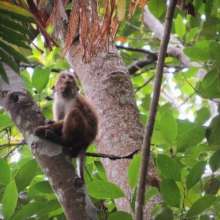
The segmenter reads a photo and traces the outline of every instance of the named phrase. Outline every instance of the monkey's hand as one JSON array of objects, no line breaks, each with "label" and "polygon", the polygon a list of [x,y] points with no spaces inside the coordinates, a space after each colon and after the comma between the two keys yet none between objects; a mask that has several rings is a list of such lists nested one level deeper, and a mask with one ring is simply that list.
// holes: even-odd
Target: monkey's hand
[{"label": "monkey's hand", "polygon": [[55,132],[46,125],[47,126],[40,126],[37,128],[36,129],[34,133],[35,133],[35,135],[41,138],[48,139],[53,139],[54,137],[55,136],[56,136]]},{"label": "monkey's hand", "polygon": [[40,126],[37,128],[36,129],[34,133],[35,133],[35,135],[41,138],[46,139],[59,144],[62,143],[61,137],[62,135],[62,129],[63,123],[61,120],[60,122],[56,122],[41,126]]}]

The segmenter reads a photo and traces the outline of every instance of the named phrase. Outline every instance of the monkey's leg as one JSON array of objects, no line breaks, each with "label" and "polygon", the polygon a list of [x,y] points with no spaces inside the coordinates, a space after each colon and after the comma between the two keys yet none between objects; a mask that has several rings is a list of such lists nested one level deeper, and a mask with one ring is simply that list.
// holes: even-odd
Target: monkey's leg
[{"label": "monkey's leg", "polygon": [[65,116],[64,121],[62,132],[63,136],[62,134],[63,145],[65,146],[66,150],[65,150],[68,155],[72,157],[77,157],[80,152],[85,150],[85,124],[86,123],[84,118],[81,112],[77,109],[74,109],[71,111]]},{"label": "monkey's leg", "polygon": [[49,140],[56,143],[62,143],[62,135],[63,121],[59,121],[54,123],[41,126],[38,127],[35,131],[35,135],[41,138]]}]

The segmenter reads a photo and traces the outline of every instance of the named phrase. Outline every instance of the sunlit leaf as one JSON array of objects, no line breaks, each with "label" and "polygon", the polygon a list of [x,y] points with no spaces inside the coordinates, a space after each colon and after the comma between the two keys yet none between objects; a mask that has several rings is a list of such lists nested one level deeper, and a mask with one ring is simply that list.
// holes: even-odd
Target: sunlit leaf
[{"label": "sunlit leaf", "polygon": [[175,30],[179,37],[183,37],[186,31],[186,28],[184,23],[183,18],[179,13],[175,20]]},{"label": "sunlit leaf", "polygon": [[49,76],[50,72],[48,69],[36,68],[35,68],[32,78],[32,83],[35,88],[40,92],[45,88],[49,80]]},{"label": "sunlit leaf", "polygon": [[7,1],[1,1],[0,4],[0,9],[1,9],[12,12],[16,14],[19,14],[26,17],[32,17],[32,14],[28,11],[23,8],[18,6],[15,4],[11,3]]},{"label": "sunlit leaf", "polygon": [[137,185],[139,173],[140,165],[140,160],[141,158],[139,154],[137,155],[135,155],[131,161],[128,168],[128,182],[131,188],[135,187]]}]

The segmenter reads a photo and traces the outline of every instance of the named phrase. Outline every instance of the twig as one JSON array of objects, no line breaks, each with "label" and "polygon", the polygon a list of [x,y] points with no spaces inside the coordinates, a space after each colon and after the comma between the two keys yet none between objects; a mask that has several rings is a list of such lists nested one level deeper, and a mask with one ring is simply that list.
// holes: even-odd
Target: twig
[{"label": "twig", "polygon": [[9,143],[0,145],[0,148],[9,147],[18,146],[27,144],[23,141],[22,142],[14,143]]},{"label": "twig", "polygon": [[[134,155],[138,153],[139,151],[139,149],[138,149],[133,152],[129,154],[124,156],[120,156],[108,154],[98,153],[87,152],[86,155],[86,156],[91,157],[103,158],[107,158],[111,160],[129,159],[132,159]],[[21,142],[16,143],[4,144],[0,145],[0,148],[7,147],[20,146],[26,144],[24,140]]]},{"label": "twig", "polygon": [[135,151],[125,156],[121,156],[111,155],[100,153],[92,153],[88,152],[87,151],[86,156],[93,157],[107,158],[111,160],[115,160],[126,159],[132,159],[134,155],[138,153],[139,151],[140,150],[135,150]]},{"label": "twig", "polygon": [[163,38],[161,42],[160,51],[158,59],[158,61],[156,69],[155,81],[154,85],[152,103],[151,101],[149,116],[147,124],[145,130],[145,134],[142,149],[142,159],[141,163],[140,176],[137,193],[136,205],[135,216],[135,220],[142,220],[143,218],[143,214],[144,200],[146,181],[148,174],[148,166],[150,158],[150,151],[151,139],[153,131],[157,110],[160,95],[161,83],[162,85],[163,70],[164,62],[167,48],[170,37],[172,22],[176,4],[177,0],[170,0],[169,3],[167,11],[165,20],[165,24]]},{"label": "twig", "polygon": [[121,45],[116,45],[117,50],[118,49],[122,49],[130,51],[143,53],[151,56],[156,58],[157,60],[157,53],[152,52],[148,50],[140,48],[134,48]]},{"label": "twig", "polygon": [[135,94],[136,93],[146,86],[147,85],[154,79],[154,75],[152,76],[142,85],[135,90]]},{"label": "twig", "polygon": [[133,75],[139,70],[146,66],[146,65],[150,65],[156,62],[157,58],[153,57],[155,58],[152,57],[151,58],[144,60],[135,61],[135,62],[130,65],[129,65],[128,69],[129,75]]}]

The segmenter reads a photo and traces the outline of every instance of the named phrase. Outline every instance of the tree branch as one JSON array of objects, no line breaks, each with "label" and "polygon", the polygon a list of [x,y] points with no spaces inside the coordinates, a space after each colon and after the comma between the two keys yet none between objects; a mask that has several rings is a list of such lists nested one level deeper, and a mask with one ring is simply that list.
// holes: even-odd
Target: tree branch
[{"label": "tree branch", "polygon": [[[63,206],[66,217],[70,220],[87,219],[97,219],[96,214],[96,209],[92,206],[90,201],[87,197],[84,186],[82,182],[77,175],[74,168],[71,163],[71,161],[68,161],[62,151],[62,147],[47,141],[40,139],[34,135],[34,130],[40,125],[45,123],[43,116],[37,105],[33,102],[32,98],[21,85],[21,81],[19,75],[14,72],[8,65],[4,65],[10,83],[9,85],[3,82],[0,83],[0,95],[3,90],[4,96],[0,96],[1,103],[4,103],[4,107],[10,114],[12,119],[23,135],[26,142],[31,148],[33,154],[41,167],[48,178],[53,189],[57,195],[61,205]],[[5,91],[7,91],[7,95],[5,97]],[[14,85],[20,85],[17,87]]]},{"label": "tree branch", "polygon": [[[170,39],[170,43],[168,47],[167,52],[168,54],[175,57],[180,60],[181,64],[185,67],[189,67],[191,65],[190,62],[189,58],[185,55],[183,51],[184,47],[180,41],[173,35],[171,35]],[[144,11],[143,21],[144,25],[150,29],[154,34],[157,39],[162,40],[162,34],[164,31],[164,27],[157,18],[155,18],[148,8],[148,6],[145,6]]]},{"label": "tree branch", "polygon": [[133,75],[139,70],[145,66],[148,65],[155,63],[155,60],[156,62],[158,56],[157,53],[152,52],[148,50],[140,48],[136,48],[128,47],[121,45],[116,45],[116,48],[119,49],[127,50],[129,51],[142,53],[147,55],[147,59],[143,60],[140,60],[136,61],[133,63],[128,67],[128,71],[130,75]]},{"label": "tree branch", "polygon": [[138,187],[136,204],[135,219],[136,220],[142,220],[143,218],[144,197],[145,193],[145,188],[148,172],[148,168],[150,157],[150,153],[151,139],[153,131],[157,110],[159,100],[162,81],[163,74],[163,70],[164,62],[165,58],[171,31],[173,17],[177,0],[171,0],[168,7],[165,20],[165,24],[163,37],[161,43],[157,66],[156,69],[155,81],[154,85],[152,103],[151,101],[150,110],[148,121],[145,130],[145,134],[142,149],[142,157],[140,173],[140,177]]},{"label": "tree branch", "polygon": [[158,58],[154,59],[156,58],[150,58],[152,59],[148,58],[150,59],[136,61],[130,65],[129,65],[128,69],[129,75],[134,75],[137,71],[141,69],[147,65],[150,65],[155,63],[157,59]]},{"label": "tree branch", "polygon": [[122,49],[134,52],[138,52],[154,57],[156,60],[157,58],[157,53],[152,52],[148,50],[140,48],[134,48],[121,45],[116,45],[117,50],[118,49]]}]

